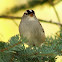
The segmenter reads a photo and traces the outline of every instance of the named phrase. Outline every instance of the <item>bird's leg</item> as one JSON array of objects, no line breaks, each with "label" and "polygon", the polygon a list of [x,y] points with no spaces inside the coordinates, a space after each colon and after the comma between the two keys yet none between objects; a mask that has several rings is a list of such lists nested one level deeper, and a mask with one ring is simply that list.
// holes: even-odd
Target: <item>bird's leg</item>
[{"label": "bird's leg", "polygon": [[35,44],[32,45],[35,46]]}]

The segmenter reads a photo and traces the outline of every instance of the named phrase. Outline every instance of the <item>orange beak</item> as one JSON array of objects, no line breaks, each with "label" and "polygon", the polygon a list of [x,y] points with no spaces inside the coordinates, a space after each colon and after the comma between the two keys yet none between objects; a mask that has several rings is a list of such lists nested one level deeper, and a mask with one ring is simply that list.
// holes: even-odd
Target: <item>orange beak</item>
[{"label": "orange beak", "polygon": [[32,13],[28,15],[32,16],[30,17],[33,17],[33,13]]}]

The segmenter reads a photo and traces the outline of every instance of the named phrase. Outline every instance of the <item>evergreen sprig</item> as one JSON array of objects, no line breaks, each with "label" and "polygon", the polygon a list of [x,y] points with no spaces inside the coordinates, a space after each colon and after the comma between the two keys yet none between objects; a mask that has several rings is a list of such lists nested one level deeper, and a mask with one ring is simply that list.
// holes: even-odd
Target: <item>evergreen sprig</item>
[{"label": "evergreen sprig", "polygon": [[39,47],[34,46],[30,46],[26,48],[24,44],[25,43],[28,41],[25,37],[24,39],[22,35],[21,37],[18,35],[11,37],[11,39],[9,41],[9,43],[1,42],[0,43],[0,62],[45,62],[46,61],[51,62],[55,62],[56,57],[55,59],[55,57],[58,55],[62,55],[62,31],[60,31],[60,35],[59,36],[55,36],[54,40],[52,37],[46,39],[45,43],[41,46]]}]

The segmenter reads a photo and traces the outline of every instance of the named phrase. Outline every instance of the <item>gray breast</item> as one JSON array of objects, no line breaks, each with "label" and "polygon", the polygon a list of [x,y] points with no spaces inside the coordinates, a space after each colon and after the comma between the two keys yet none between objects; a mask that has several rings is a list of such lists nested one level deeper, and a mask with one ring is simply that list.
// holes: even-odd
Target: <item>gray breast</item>
[{"label": "gray breast", "polygon": [[[31,43],[29,44],[33,43],[31,44],[36,44],[36,42],[40,41],[38,42],[42,41],[42,38],[41,38],[43,34],[42,31],[42,29],[38,22],[34,21],[30,21],[26,22],[21,22],[19,27],[19,31],[20,33],[21,34],[28,39]],[[40,43],[39,42],[39,44],[40,44]]]}]

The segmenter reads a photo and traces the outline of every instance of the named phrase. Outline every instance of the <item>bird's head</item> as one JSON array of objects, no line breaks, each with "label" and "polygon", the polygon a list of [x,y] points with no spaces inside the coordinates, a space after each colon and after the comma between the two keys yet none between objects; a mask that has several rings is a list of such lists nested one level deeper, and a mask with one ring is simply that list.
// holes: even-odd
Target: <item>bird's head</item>
[{"label": "bird's head", "polygon": [[29,17],[27,16],[31,17],[35,16],[35,12],[32,10],[27,10],[25,11],[23,16],[25,17]]}]

